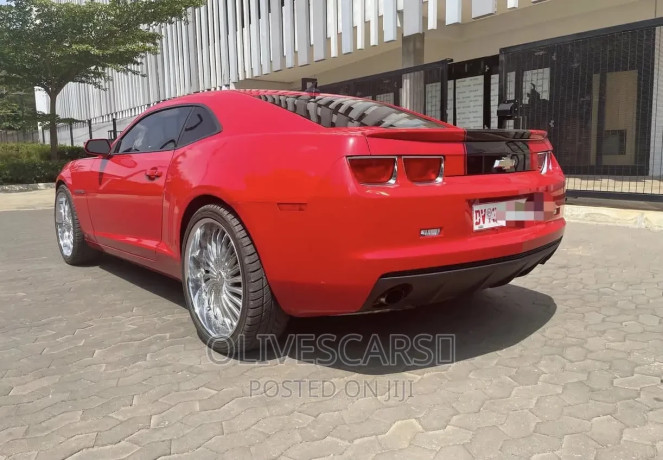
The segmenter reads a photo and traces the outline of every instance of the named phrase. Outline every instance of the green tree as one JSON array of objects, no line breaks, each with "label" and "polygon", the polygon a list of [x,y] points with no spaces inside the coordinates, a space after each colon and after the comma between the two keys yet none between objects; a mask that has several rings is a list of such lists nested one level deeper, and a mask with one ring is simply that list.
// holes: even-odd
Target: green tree
[{"label": "green tree", "polygon": [[36,110],[35,105],[34,88],[12,88],[0,87],[0,130],[19,131],[35,131],[41,115]]},{"label": "green tree", "polygon": [[186,19],[188,8],[201,6],[205,0],[111,0],[107,3],[88,1],[82,4],[74,3],[57,3],[51,0],[15,0],[0,6],[0,86],[41,87],[50,97],[49,123],[52,159],[57,159],[57,122],[56,103],[58,95],[69,82],[89,84],[101,88],[108,77],[108,69],[137,74],[136,67],[146,53],[158,53],[161,35],[155,30],[158,24],[167,24]]}]

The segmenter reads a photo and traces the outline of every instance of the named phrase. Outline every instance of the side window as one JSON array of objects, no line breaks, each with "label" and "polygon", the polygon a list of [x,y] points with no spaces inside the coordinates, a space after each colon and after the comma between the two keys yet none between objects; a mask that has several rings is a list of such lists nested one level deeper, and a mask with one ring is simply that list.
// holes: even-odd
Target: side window
[{"label": "side window", "polygon": [[183,146],[217,133],[220,131],[220,126],[216,118],[208,109],[201,107],[194,107],[190,114],[178,143],[178,146]]},{"label": "side window", "polygon": [[162,110],[147,116],[134,125],[124,136],[118,145],[115,153],[129,153],[152,152],[171,150],[175,149],[177,145],[177,140],[183,125],[192,108],[190,107],[178,107]]}]

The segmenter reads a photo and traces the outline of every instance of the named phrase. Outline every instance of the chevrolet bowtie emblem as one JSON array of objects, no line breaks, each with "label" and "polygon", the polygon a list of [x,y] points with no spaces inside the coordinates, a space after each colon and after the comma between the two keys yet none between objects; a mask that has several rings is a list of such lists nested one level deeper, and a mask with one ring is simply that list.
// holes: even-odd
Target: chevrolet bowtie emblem
[{"label": "chevrolet bowtie emblem", "polygon": [[493,169],[506,171],[514,169],[517,163],[515,160],[509,157],[503,157],[502,159],[496,160],[494,164]]}]

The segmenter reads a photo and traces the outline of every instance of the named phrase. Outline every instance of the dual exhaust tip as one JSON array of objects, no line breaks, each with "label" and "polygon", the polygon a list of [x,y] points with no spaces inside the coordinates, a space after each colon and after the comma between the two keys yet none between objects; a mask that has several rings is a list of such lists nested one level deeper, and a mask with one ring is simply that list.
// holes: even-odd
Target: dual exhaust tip
[{"label": "dual exhaust tip", "polygon": [[373,305],[374,309],[388,308],[397,304],[407,297],[412,291],[412,285],[408,284],[401,284],[396,286],[395,286],[388,289],[378,296],[376,300]]}]

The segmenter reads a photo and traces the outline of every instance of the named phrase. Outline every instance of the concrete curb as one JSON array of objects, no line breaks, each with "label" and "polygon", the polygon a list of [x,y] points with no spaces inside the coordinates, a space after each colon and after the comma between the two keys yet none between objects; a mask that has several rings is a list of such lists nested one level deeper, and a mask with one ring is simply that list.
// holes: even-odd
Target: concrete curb
[{"label": "concrete curb", "polygon": [[663,231],[663,212],[659,211],[621,209],[602,207],[567,205],[564,208],[566,220],[570,222],[588,223],[592,223],[604,225],[612,225],[625,227],[646,229],[654,231]]},{"label": "concrete curb", "polygon": [[0,185],[0,193],[13,193],[31,191],[51,189],[55,188],[55,183],[38,183],[36,184],[26,184],[4,185]]}]

